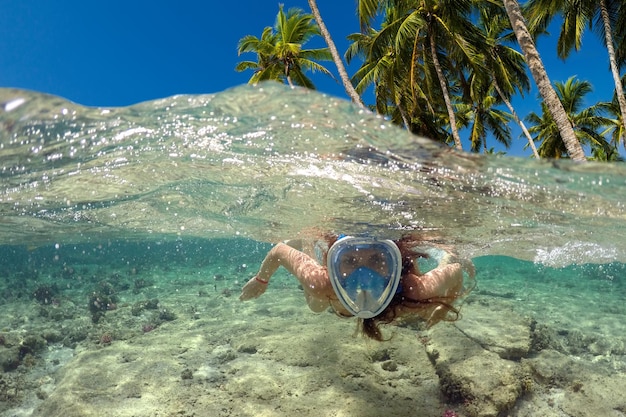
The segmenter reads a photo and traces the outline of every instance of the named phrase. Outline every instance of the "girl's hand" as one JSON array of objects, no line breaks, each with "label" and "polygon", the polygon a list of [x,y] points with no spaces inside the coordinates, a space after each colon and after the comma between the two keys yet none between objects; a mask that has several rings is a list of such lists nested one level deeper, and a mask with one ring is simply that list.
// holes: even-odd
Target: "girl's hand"
[{"label": "girl's hand", "polygon": [[258,279],[257,280],[257,276],[252,277],[244,286],[242,290],[241,294],[239,298],[242,301],[251,300],[249,299],[257,298],[265,292],[267,288],[268,284],[267,282],[263,282]]}]

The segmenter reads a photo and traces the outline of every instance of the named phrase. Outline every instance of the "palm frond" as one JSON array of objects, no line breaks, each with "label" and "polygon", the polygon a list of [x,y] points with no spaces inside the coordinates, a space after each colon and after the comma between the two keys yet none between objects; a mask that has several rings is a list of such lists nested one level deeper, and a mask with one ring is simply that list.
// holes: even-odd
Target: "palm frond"
[{"label": "palm frond", "polygon": [[376,0],[358,0],[357,7],[357,14],[359,18],[359,22],[361,31],[365,31],[370,25],[372,21],[377,14],[381,8],[383,2]]},{"label": "palm frond", "polygon": [[257,62],[249,61],[241,61],[243,62],[239,62],[234,69],[238,72],[242,72],[249,69],[258,69],[259,67]]},{"label": "palm frond", "polygon": [[291,71],[290,75],[295,85],[297,85],[308,88],[309,89],[314,90],[316,89],[314,85],[310,79],[303,73],[303,71],[298,68]]}]

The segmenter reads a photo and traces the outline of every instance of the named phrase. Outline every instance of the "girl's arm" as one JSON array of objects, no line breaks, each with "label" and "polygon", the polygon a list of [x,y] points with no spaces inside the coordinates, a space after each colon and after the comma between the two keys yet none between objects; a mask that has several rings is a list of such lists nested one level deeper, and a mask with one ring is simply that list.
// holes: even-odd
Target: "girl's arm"
[{"label": "girl's arm", "polygon": [[312,258],[308,255],[284,243],[279,243],[272,248],[265,258],[257,275],[249,280],[244,286],[239,299],[243,301],[259,297],[264,293],[271,277],[281,265],[298,279],[302,285],[309,305],[316,300],[326,300],[326,306],[329,295],[334,294],[327,273],[326,268],[320,265]]},{"label": "girl's arm", "polygon": [[417,315],[427,322],[428,327],[446,318],[449,310],[446,306],[450,306],[459,298],[466,294],[463,288],[464,277],[461,263],[449,263],[442,266],[441,265],[423,275],[410,275],[405,278],[403,285],[403,292],[407,299],[418,302],[413,305],[405,303],[399,313],[401,315]]}]

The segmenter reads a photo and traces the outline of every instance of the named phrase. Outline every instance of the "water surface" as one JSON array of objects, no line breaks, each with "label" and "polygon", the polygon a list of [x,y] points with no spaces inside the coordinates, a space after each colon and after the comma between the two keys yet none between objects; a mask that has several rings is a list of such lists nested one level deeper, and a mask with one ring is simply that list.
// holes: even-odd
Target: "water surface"
[{"label": "water surface", "polygon": [[286,89],[275,84],[256,88],[245,86],[214,95],[173,97],[124,108],[86,108],[57,98],[30,92],[2,89],[0,95],[4,110],[1,117],[2,177],[0,243],[26,245],[96,240],[105,238],[218,237],[243,236],[271,242],[290,237],[307,227],[396,235],[415,230],[461,247],[469,255],[503,254],[550,263],[626,261],[626,167],[622,164],[574,164],[567,162],[485,157],[455,152],[396,129],[379,117],[360,110],[343,101],[310,92]]}]

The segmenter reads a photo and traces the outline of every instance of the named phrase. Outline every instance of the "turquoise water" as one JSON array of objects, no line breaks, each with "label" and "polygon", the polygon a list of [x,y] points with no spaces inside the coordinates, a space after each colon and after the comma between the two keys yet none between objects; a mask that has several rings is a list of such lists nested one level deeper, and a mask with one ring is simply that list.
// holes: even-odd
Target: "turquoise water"
[{"label": "turquoise water", "polygon": [[[354,327],[330,314],[321,317],[308,312],[296,281],[281,270],[264,299],[242,304],[236,299],[241,286],[254,274],[272,243],[318,230],[369,234],[394,238],[410,232],[422,235],[426,245],[453,247],[461,256],[472,259],[477,269],[477,287],[467,300],[466,323],[484,312],[515,314],[530,330],[531,348],[514,363],[531,363],[533,383],[541,388],[502,407],[492,396],[475,406],[446,395],[440,366],[420,383],[406,375],[396,380],[366,384],[387,405],[395,395],[381,386],[394,386],[408,398],[432,398],[424,415],[440,415],[450,407],[465,415],[490,415],[486,404],[519,415],[588,415],[571,411],[586,392],[603,396],[617,416],[626,414],[626,407],[609,393],[576,389],[576,382],[554,374],[548,382],[537,359],[550,352],[599,366],[620,384],[626,368],[626,177],[624,164],[579,164],[460,154],[402,132],[381,119],[334,98],[275,85],[245,86],[214,95],[173,97],[124,108],[89,108],[34,92],[0,88],[0,350],[3,369],[0,415],[59,415],[73,374],[95,366],[86,361],[90,354],[132,355],[126,349],[154,338],[148,349],[194,339],[201,328],[204,342],[179,349],[178,361],[188,361],[189,375],[209,375],[200,396],[213,395],[222,408],[196,405],[199,412],[241,415],[292,415],[306,409],[312,415],[332,415],[329,410],[299,403],[308,391],[312,402],[336,404],[342,398],[329,387],[348,387],[305,373],[327,368],[317,353],[297,353],[287,334],[324,329],[338,332],[334,342],[360,345],[371,359],[373,346],[350,335]],[[278,383],[274,395],[244,393],[247,381],[235,378],[243,368],[267,378],[266,362],[253,360],[251,352],[290,352],[311,367],[283,377],[300,381],[291,391]],[[85,404],[68,415],[101,415],[95,406],[104,396],[113,403],[121,401],[100,385],[72,403]],[[122,402],[129,415],[169,415],[177,411],[156,400],[154,407]],[[362,394],[371,407],[360,406],[359,399],[339,405],[345,415],[381,415],[369,394]],[[399,327],[391,356],[404,369],[400,353],[405,330],[408,339],[421,329]],[[370,373],[345,358],[339,382]],[[192,351],[205,352],[213,369],[184,358]],[[418,404],[394,399],[399,416]],[[150,394],[137,387],[137,397],[149,402]],[[328,388],[327,392],[310,387],[312,379]],[[189,407],[191,399],[167,391]],[[173,371],[179,384],[185,369]],[[268,318],[260,325],[256,318],[259,313]],[[293,366],[293,356],[279,363]],[[248,405],[231,404],[236,397]],[[581,370],[578,379],[588,383]]]}]

